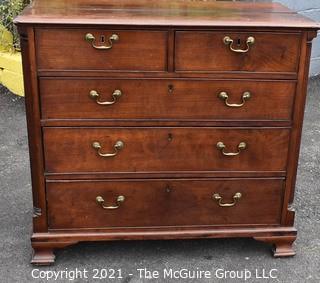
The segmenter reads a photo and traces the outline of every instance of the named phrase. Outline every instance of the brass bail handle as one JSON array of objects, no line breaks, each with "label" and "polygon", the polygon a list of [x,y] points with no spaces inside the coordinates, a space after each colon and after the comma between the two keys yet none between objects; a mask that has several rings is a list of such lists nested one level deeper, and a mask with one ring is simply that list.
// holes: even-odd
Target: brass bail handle
[{"label": "brass bail handle", "polygon": [[105,200],[101,196],[97,196],[96,199],[97,204],[99,204],[103,209],[110,210],[118,209],[120,207],[121,203],[125,201],[125,197],[121,195],[116,198],[116,205],[112,206],[105,206],[104,204]]},{"label": "brass bail handle", "polygon": [[238,201],[241,199],[242,195],[240,192],[237,192],[233,197],[233,202],[231,203],[223,203],[223,198],[219,195],[221,194],[215,193],[213,194],[212,198],[217,201],[218,201],[218,205],[221,207],[230,207],[234,206],[237,202]]},{"label": "brass bail handle", "polygon": [[243,149],[244,151],[247,147],[247,144],[244,142],[240,142],[238,146],[238,151],[236,152],[225,152],[225,148],[226,148],[225,144],[223,142],[219,141],[216,146],[217,146],[217,148],[221,151],[223,155],[228,156],[236,156],[240,154]]},{"label": "brass bail handle", "polygon": [[122,95],[123,94],[121,90],[117,89],[112,93],[112,101],[101,101],[99,100],[100,94],[95,90],[91,90],[89,94],[90,97],[95,100],[96,103],[100,105],[112,105],[116,103],[117,101]]},{"label": "brass bail handle", "polygon": [[242,103],[238,104],[233,104],[228,102],[229,96],[227,92],[226,92],[223,91],[218,94],[218,98],[219,98],[224,101],[225,105],[232,108],[238,108],[244,106],[245,102],[249,100],[251,97],[251,93],[248,91],[244,92],[242,95]]},{"label": "brass bail handle", "polygon": [[234,40],[229,36],[225,36],[223,39],[224,44],[229,46],[230,50],[237,53],[246,53],[250,50],[250,46],[254,45],[256,40],[255,39],[253,36],[249,36],[246,41],[246,44],[247,48],[245,49],[237,49],[233,47]]},{"label": "brass bail handle", "polygon": [[90,43],[91,43],[92,47],[99,50],[107,50],[112,48],[114,42],[119,41],[119,35],[115,34],[113,34],[108,38],[109,45],[97,45],[95,44],[96,40],[95,36],[93,34],[89,33],[88,32],[85,36],[85,40]]},{"label": "brass bail handle", "polygon": [[107,157],[112,157],[116,156],[119,152],[121,150],[124,148],[124,142],[120,140],[119,140],[114,144],[113,149],[114,147],[114,152],[112,153],[103,153],[101,149],[102,149],[100,142],[96,141],[92,143],[92,147],[97,150],[97,152],[99,156],[109,158]]}]

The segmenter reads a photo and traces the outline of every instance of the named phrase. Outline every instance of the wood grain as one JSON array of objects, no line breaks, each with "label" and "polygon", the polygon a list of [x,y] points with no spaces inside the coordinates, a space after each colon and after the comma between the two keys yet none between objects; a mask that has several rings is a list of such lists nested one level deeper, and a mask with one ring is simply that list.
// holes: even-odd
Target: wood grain
[{"label": "wood grain", "polygon": [[298,165],[302,131],[304,112],[306,100],[307,92],[307,88],[309,75],[310,59],[311,55],[312,39],[318,35],[314,32],[304,33],[304,41],[305,43],[301,51],[300,61],[299,78],[299,82],[297,86],[297,91],[296,98],[294,106],[294,122],[292,130],[289,148],[290,155],[288,161],[288,179],[286,185],[286,192],[284,200],[283,215],[283,223],[289,226],[294,224],[294,217],[295,215],[294,208],[289,206],[293,205],[292,204],[294,199],[294,194],[297,172]]},{"label": "wood grain", "polygon": [[[138,31],[112,30],[91,28],[85,29],[36,29],[36,39],[38,68],[46,70],[50,69],[61,70],[71,69],[78,70],[88,69],[97,70],[113,70],[117,71],[121,70],[142,71],[167,71],[167,31]],[[114,43],[112,49],[106,50],[98,50],[92,47],[91,43],[85,40],[85,36],[88,32],[92,34],[97,38],[97,45],[109,45],[108,38],[113,34],[118,34],[119,40]],[[101,43],[101,36],[105,36],[106,43]]]},{"label": "wood grain", "polygon": [[50,25],[63,23],[69,25],[127,25],[143,27],[148,26],[172,26],[205,27],[217,26],[226,28],[241,27],[276,28],[278,29],[287,28],[313,29],[320,28],[318,24],[300,15],[277,3],[249,3],[237,2],[227,3],[202,1],[164,0],[160,1],[152,0],[140,0],[136,1],[124,0],[103,0],[98,2],[94,0],[79,0],[75,1],[63,0],[54,1],[46,0],[34,0],[32,5],[28,8],[15,20],[16,24],[50,24]]},{"label": "wood grain", "polygon": [[[223,171],[227,172],[231,170],[242,171],[285,171],[287,159],[290,129],[274,128],[166,128],[53,128],[44,128],[44,145],[46,165],[46,172],[59,173],[76,172],[80,173],[91,172],[139,172],[154,171],[159,172],[182,171]],[[114,152],[113,145],[119,140],[123,141],[125,145],[116,157],[104,158],[98,155],[97,150],[91,146],[94,141],[100,142],[102,146],[102,152]],[[219,141],[225,142],[227,152],[237,152],[237,148],[240,142],[247,142],[247,149],[242,151],[238,156],[224,156],[216,146]]]},{"label": "wood grain", "polygon": [[[212,32],[201,31],[201,32],[186,31],[176,32],[175,67],[176,71],[194,71],[209,72],[232,71],[257,72],[297,72],[298,60],[298,56],[300,47],[301,35],[297,33],[296,34],[274,33],[248,32],[234,31]],[[233,48],[244,50],[247,48],[246,43],[247,38],[251,36],[255,37],[255,43],[252,45],[247,53],[236,53],[230,50],[229,45],[225,45],[223,40],[226,35],[234,40]]]},{"label": "wood grain", "polygon": [[[248,224],[252,225],[265,224],[279,224],[283,190],[283,181],[278,179],[260,179],[206,180],[191,180],[184,181],[166,180],[122,181],[103,181],[69,182],[47,183],[47,192],[49,207],[49,225],[51,229],[96,228],[162,226],[181,226],[190,225],[194,226],[209,225],[227,225]],[[223,203],[233,203],[233,197],[238,191],[243,195],[234,207],[220,207],[212,197],[213,193],[219,193],[223,198]],[[103,196],[106,206],[116,205],[116,199],[120,194],[126,198],[117,210],[106,210],[96,203],[96,196]]]},{"label": "wood grain", "polygon": [[38,80],[36,72],[36,54],[34,44],[34,30],[31,28],[21,27],[19,30],[21,37],[22,59],[24,78],[25,99],[27,128],[28,132],[28,141],[30,161],[33,203],[33,209],[38,209],[39,213],[33,217],[33,228],[34,232],[43,232],[47,231],[47,217],[46,202],[45,185],[44,170],[42,130],[40,122],[40,118],[41,114],[38,89]]},{"label": "wood grain", "polygon": [[[56,119],[76,119],[135,120],[155,120],[204,121],[217,121],[221,120],[228,121],[254,121],[291,120],[293,104],[296,86],[294,82],[278,81],[232,80],[180,80],[132,79],[74,78],[69,77],[65,78],[41,78],[40,83],[42,114],[42,118],[47,120]],[[117,89],[122,91],[122,95],[114,105],[99,105],[88,95],[92,89],[100,93],[99,101],[112,101],[112,93]],[[243,93],[250,91],[251,97],[242,108],[231,108],[226,106],[223,100],[218,98],[218,94],[223,91],[229,94],[228,103],[241,103]]]}]

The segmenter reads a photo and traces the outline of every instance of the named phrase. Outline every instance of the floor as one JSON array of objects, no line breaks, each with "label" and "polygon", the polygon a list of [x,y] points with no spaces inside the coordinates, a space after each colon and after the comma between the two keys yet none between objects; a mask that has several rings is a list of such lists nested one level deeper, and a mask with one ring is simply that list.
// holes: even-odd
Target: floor
[{"label": "floor", "polygon": [[[244,280],[229,279],[217,280],[223,275],[221,269],[229,271],[240,271],[248,269],[253,277],[256,268],[261,276],[264,268],[266,276],[274,268],[272,275],[277,275],[277,279],[249,279],[245,282],[320,282],[320,142],[320,78],[315,78],[310,81],[303,135],[302,148],[297,181],[297,189],[294,207],[297,213],[296,224],[299,232],[295,247],[297,254],[294,258],[280,259],[271,258],[270,247],[266,244],[249,239],[225,239],[170,241],[148,241],[142,242],[136,241],[81,244],[56,252],[57,260],[54,266],[40,268],[41,275],[54,275],[53,271],[60,271],[58,280],[33,279],[32,275],[39,276],[39,271],[30,265],[31,249],[29,239],[31,232],[32,206],[30,178],[24,103],[24,99],[14,96],[0,86],[0,208],[0,282],[9,282],[129,282],[244,282]],[[162,279],[147,280],[139,277],[139,268],[162,272],[164,268],[180,269],[185,268],[192,270],[209,270],[216,279],[178,279],[174,280]],[[99,269],[121,269],[123,279],[109,280],[92,279],[94,268]],[[70,280],[76,268],[87,270],[89,279],[80,279]],[[226,276],[231,278],[234,274],[230,272]]]}]

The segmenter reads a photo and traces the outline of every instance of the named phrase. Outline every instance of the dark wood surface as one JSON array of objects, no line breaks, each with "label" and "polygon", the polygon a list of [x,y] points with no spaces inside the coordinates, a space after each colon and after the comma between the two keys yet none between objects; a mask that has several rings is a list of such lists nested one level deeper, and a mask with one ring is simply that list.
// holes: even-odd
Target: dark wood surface
[{"label": "dark wood surface", "polygon": [[[144,172],[153,171],[157,172],[184,171],[225,171],[226,175],[230,171],[285,171],[288,153],[289,129],[276,128],[264,129],[222,128],[63,128],[45,127],[44,132],[45,169],[47,173],[94,172]],[[92,147],[92,142],[99,141],[102,147],[101,153],[114,153],[113,145],[119,140],[124,141],[124,148],[120,150],[117,156],[107,158],[99,156],[96,149]],[[224,156],[216,145],[221,140],[226,146],[225,152],[237,152],[239,143],[245,142],[248,147],[237,156]]]},{"label": "dark wood surface", "polygon": [[196,26],[205,27],[211,26],[230,27],[257,27],[261,28],[265,27],[280,28],[319,28],[318,24],[300,15],[277,3],[228,3],[202,1],[164,0],[159,1],[155,0],[140,0],[136,1],[128,0],[105,0],[101,1],[89,0],[79,0],[75,1],[63,0],[52,1],[50,0],[35,0],[31,6],[25,10],[23,14],[16,19],[16,24],[68,24],[87,25],[91,24],[98,25],[120,25],[143,26],[179,26],[192,27]]},{"label": "dark wood surface", "polygon": [[[131,31],[107,30],[109,29],[98,30],[92,29],[40,29],[36,31],[36,39],[38,68],[46,70],[108,70],[123,71],[127,70],[142,71],[163,71],[167,70],[167,31],[138,31],[140,30]],[[92,33],[97,39],[97,45],[108,45],[108,38],[113,34],[119,35],[119,40],[113,43],[114,47],[109,50],[98,50],[93,48],[90,42],[85,41],[85,34]],[[105,36],[106,44],[99,43],[101,36]]]},{"label": "dark wood surface", "polygon": [[[49,229],[103,228],[124,227],[191,226],[214,225],[279,225],[282,205],[283,185],[283,179],[249,179],[197,180],[188,180],[182,181],[168,179],[170,180],[116,181],[98,181],[48,182],[47,187],[49,222]],[[124,195],[125,199],[118,209],[111,210],[103,209],[96,201],[96,196],[102,196],[105,201],[104,206],[115,206],[117,197]],[[221,207],[212,196],[216,193],[220,194],[223,199],[222,203],[233,203],[233,197],[238,191],[243,195],[233,207]]]},{"label": "dark wood surface", "polygon": [[[143,120],[177,120],[182,121],[221,120],[258,121],[277,120],[292,121],[292,108],[295,95],[295,81],[241,80],[183,80],[165,79],[161,80],[151,79],[130,79],[76,78],[69,77],[59,78],[40,78],[39,82],[41,94],[42,118],[47,120],[56,119],[100,119],[111,120],[130,119]],[[122,96],[112,105],[99,105],[89,95],[91,90],[95,90],[100,93],[99,101],[113,101],[112,94],[115,90],[122,90]],[[226,106],[224,100],[219,99],[218,94],[222,92],[227,92],[229,96],[228,103],[241,104],[243,93],[248,91],[252,94],[242,107],[234,108]]]},{"label": "dark wood surface", "polygon": [[[235,71],[252,72],[297,72],[298,58],[301,38],[299,34],[274,33],[248,32],[234,31],[212,32],[202,31],[198,32],[190,31],[180,31],[176,33],[175,47],[175,70],[180,71],[207,72]],[[223,40],[226,35],[234,40],[234,48],[245,50],[247,38],[251,36],[255,37],[255,42],[247,53],[237,53],[230,51],[229,46],[224,44]]]},{"label": "dark wood surface", "polygon": [[304,34],[304,39],[305,43],[301,49],[299,77],[296,92],[296,99],[295,104],[293,109],[294,115],[294,123],[293,123],[289,150],[291,154],[289,156],[287,170],[288,169],[285,195],[284,199],[284,203],[287,204],[287,210],[284,206],[283,213],[283,223],[288,226],[293,225],[294,223],[294,218],[295,214],[293,206],[293,202],[299,156],[301,140],[303,122],[305,105],[306,101],[308,81],[308,76],[309,72],[310,64],[312,41],[316,36],[316,32],[310,32]]},{"label": "dark wood surface", "polygon": [[34,30],[29,28],[20,27],[19,30],[21,38],[22,57],[24,80],[24,87],[26,94],[25,99],[28,136],[30,160],[33,203],[33,207],[38,209],[38,215],[34,215],[33,220],[33,225],[34,231],[41,232],[47,232],[47,219],[46,200],[45,187],[43,151],[42,130],[40,120],[40,99],[38,95],[38,81],[36,67],[34,39]]},{"label": "dark wood surface", "polygon": [[[99,2],[91,0],[65,1],[36,0],[16,19],[21,37],[25,82],[27,114],[34,206],[33,263],[46,265],[54,262],[53,250],[84,241],[131,239],[156,239],[238,237],[250,237],[275,245],[275,256],[294,256],[292,245],[296,237],[292,205],[296,176],[312,40],[320,26],[283,6],[273,3],[232,3],[189,1],[104,0]],[[111,212],[101,209],[94,200],[99,193],[110,203],[120,193],[127,197],[120,208]],[[96,50],[84,37],[90,32],[98,39],[95,43],[102,46],[102,35],[106,39],[116,32],[120,39],[108,50]],[[100,141],[103,153],[112,152],[114,143],[120,139],[126,144],[114,158],[102,158],[92,146],[92,142]],[[88,95],[91,90],[99,91],[101,100],[111,100],[114,89],[121,89],[122,95],[115,104],[107,106],[99,105]],[[244,197],[233,207],[220,207],[210,196],[217,191],[228,203],[239,189]],[[234,53],[222,40],[227,35],[236,41],[234,47],[246,49],[245,40],[250,36],[255,36],[255,42],[246,53]],[[229,107],[217,96],[222,90],[228,93],[230,103],[241,103],[241,95],[250,90],[251,96],[242,107]],[[239,142],[246,142],[247,148],[237,156],[224,156],[216,147],[218,140],[225,143],[227,152],[236,152]]]}]

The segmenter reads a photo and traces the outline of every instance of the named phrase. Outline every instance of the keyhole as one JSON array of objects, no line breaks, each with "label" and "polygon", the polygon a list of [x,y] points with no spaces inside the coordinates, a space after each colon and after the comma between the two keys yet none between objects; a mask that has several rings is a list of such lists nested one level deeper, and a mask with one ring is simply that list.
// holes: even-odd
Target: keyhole
[{"label": "keyhole", "polygon": [[168,86],[168,93],[171,94],[172,94],[174,90],[174,86],[171,84],[169,85]]},{"label": "keyhole", "polygon": [[168,140],[170,143],[173,139],[173,137],[172,133],[169,133],[168,136]]},{"label": "keyhole", "polygon": [[100,38],[101,43],[105,43],[105,36],[103,35],[101,35]]},{"label": "keyhole", "polygon": [[166,188],[166,192],[169,193],[171,192],[171,189],[169,185],[167,185]]},{"label": "keyhole", "polygon": [[242,45],[241,44],[241,39],[239,37],[237,41],[238,46]]}]

